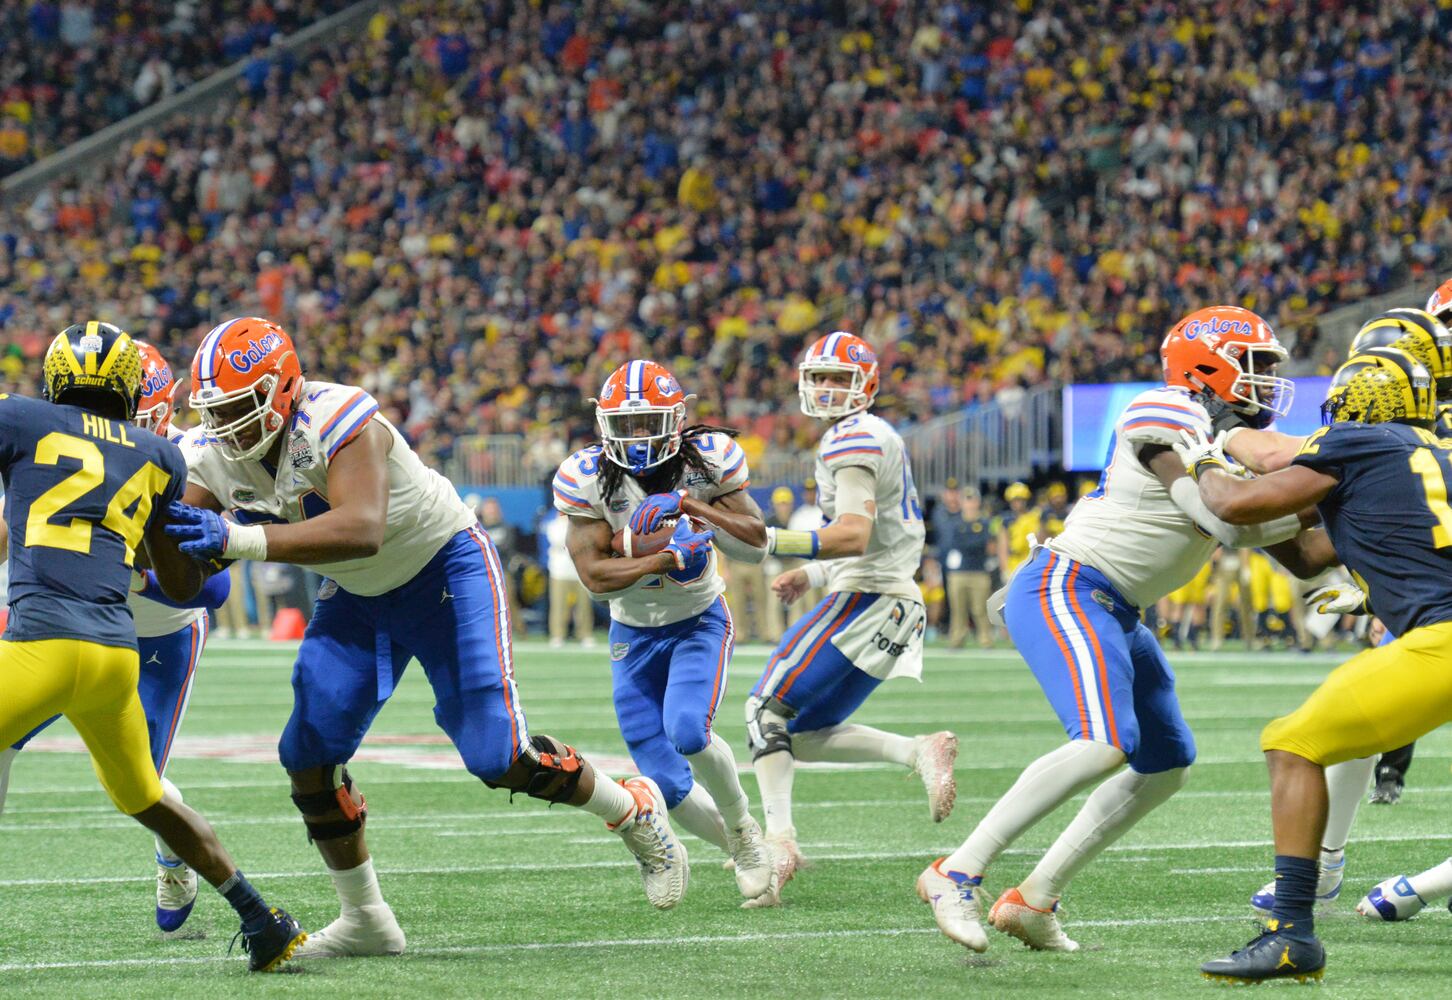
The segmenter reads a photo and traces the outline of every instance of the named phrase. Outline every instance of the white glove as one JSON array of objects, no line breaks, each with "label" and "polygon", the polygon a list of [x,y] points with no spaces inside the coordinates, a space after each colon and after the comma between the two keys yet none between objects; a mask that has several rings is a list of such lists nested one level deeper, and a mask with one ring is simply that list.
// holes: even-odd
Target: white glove
[{"label": "white glove", "polygon": [[1333,582],[1313,588],[1305,595],[1304,599],[1308,606],[1323,614],[1368,614],[1367,594],[1352,582]]},{"label": "white glove", "polygon": [[1208,468],[1218,468],[1226,472],[1230,471],[1229,461],[1223,451],[1225,436],[1223,431],[1212,439],[1204,431],[1197,428],[1181,431],[1181,443],[1172,447],[1184,465],[1188,474],[1197,482],[1201,474]]}]

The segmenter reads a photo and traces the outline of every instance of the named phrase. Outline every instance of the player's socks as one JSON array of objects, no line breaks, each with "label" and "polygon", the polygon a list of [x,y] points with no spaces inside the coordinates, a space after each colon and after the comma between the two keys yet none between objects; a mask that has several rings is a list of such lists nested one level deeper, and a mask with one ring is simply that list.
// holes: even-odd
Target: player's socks
[{"label": "player's socks", "polygon": [[1074,740],[1037,759],[1026,768],[1015,783],[993,806],[962,845],[942,863],[942,868],[974,876],[982,875],[992,861],[1027,829],[1077,793],[1123,765],[1125,758],[1121,751],[1107,744],[1084,740]]},{"label": "player's socks", "polygon": [[329,870],[344,911],[360,909],[364,907],[384,905],[371,857],[352,869],[338,870]]},{"label": "player's socks", "polygon": [[266,927],[270,918],[270,910],[260,894],[240,871],[234,871],[230,877],[216,889],[224,897],[237,913],[241,920],[244,933],[254,934]]},{"label": "player's socks", "polygon": [[724,851],[729,851],[724,821],[711,796],[700,784],[694,784],[685,798],[676,806],[668,810],[672,822],[699,838],[718,847]]},{"label": "player's socks", "polygon": [[1182,787],[1188,774],[1188,768],[1178,768],[1148,775],[1126,770],[1106,780],[1093,792],[1070,824],[1057,839],[1030,875],[1017,887],[1025,902],[1034,909],[1048,911],[1062,895],[1072,878],[1087,864],[1152,810],[1162,804]]},{"label": "player's socks", "polygon": [[1374,778],[1377,757],[1373,756],[1334,764],[1324,769],[1328,796],[1328,808],[1326,826],[1322,841],[1323,849],[1340,850],[1345,847],[1358,809]]},{"label": "player's socks", "polygon": [[713,731],[705,748],[700,752],[687,757],[695,777],[709,794],[728,829],[735,829],[744,826],[750,818],[748,799],[741,785],[734,754],[725,740]]},{"label": "player's socks", "polygon": [[768,837],[784,836],[794,840],[795,830],[792,815],[792,794],[795,761],[792,752],[779,751],[757,758],[753,764],[759,787]]},{"label": "player's socks", "polygon": [[1432,868],[1408,879],[1415,893],[1426,901],[1431,902],[1447,896],[1452,896],[1452,858]]},{"label": "player's socks", "polygon": [[3,814],[12,764],[15,757],[19,751],[12,747],[7,747],[0,751],[0,814]]},{"label": "player's socks", "polygon": [[595,783],[590,797],[579,807],[603,819],[612,827],[617,826],[635,812],[636,801],[629,791],[596,768],[594,772]]},{"label": "player's socks", "polygon": [[1272,912],[1272,929],[1291,936],[1309,940],[1314,936],[1313,909],[1319,872],[1317,860],[1286,855],[1277,855],[1275,859],[1276,887],[1275,900]]},{"label": "player's socks", "polygon": [[[154,835],[155,846],[158,863],[169,867],[175,867],[183,863],[181,857],[174,852],[159,835]],[[175,784],[163,775],[160,780],[165,796],[179,803],[184,801],[182,794]]]},{"label": "player's socks", "polygon": [[915,743],[913,738],[880,730],[869,726],[848,723],[808,732],[795,733],[792,738],[793,752],[797,758],[806,761],[843,762],[889,762],[911,767],[914,757]]}]

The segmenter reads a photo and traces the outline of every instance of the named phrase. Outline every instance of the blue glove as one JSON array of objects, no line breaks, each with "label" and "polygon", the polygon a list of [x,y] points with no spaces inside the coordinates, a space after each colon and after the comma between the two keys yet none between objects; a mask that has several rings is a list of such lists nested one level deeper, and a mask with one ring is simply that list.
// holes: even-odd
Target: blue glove
[{"label": "blue glove", "polygon": [[167,508],[168,523],[165,528],[166,534],[179,540],[178,549],[187,555],[200,561],[226,556],[230,524],[216,512],[173,501]]},{"label": "blue glove", "polygon": [[682,509],[682,497],[678,492],[657,494],[646,497],[636,509],[629,523],[630,530],[636,535],[650,534],[659,528],[663,519],[669,516],[680,516]]},{"label": "blue glove", "polygon": [[710,557],[711,547],[714,531],[710,530],[698,532],[691,527],[689,518],[683,517],[678,522],[671,540],[662,551],[670,553],[674,556],[678,570],[687,571],[697,571],[703,569]]}]

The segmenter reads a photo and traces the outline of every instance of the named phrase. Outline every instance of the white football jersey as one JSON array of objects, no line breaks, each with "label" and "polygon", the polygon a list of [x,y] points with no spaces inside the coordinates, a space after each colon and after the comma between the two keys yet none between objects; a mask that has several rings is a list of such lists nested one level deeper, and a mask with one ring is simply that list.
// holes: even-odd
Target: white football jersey
[{"label": "white football jersey", "polygon": [[1197,428],[1209,435],[1212,426],[1204,406],[1183,388],[1168,387],[1149,390],[1136,396],[1116,423],[1106,465],[1097,488],[1074,505],[1060,534],[1047,542],[1050,549],[1099,570],[1125,598],[1144,609],[1195,577],[1218,543],[1173,502],[1163,483],[1138,460],[1137,452],[1147,444],[1174,446],[1184,430]]},{"label": "white football jersey", "polygon": [[296,523],[329,511],[328,468],[335,454],[374,420],[381,424],[393,438],[388,455],[388,510],[383,542],[376,555],[309,567],[358,596],[378,596],[409,582],[453,536],[477,522],[449,481],[424,465],[392,424],[378,412],[377,402],[361,388],[308,380],[304,385],[292,420],[283,433],[283,446],[276,470],[259,460],[235,461],[224,456],[214,440],[200,428],[186,432],[182,443],[191,481],[205,488],[241,523]]},{"label": "white football jersey", "polygon": [[[132,613],[138,637],[152,638],[169,635],[189,627],[195,622],[207,615],[205,609],[188,608],[182,609],[174,608],[132,592],[128,596],[128,605]],[[180,446],[184,436],[179,429],[173,427],[168,429],[167,438]]]},{"label": "white football jersey", "polygon": [[873,474],[876,517],[867,547],[862,556],[824,561],[828,571],[828,590],[891,595],[922,603],[922,594],[914,580],[921,560],[926,530],[904,443],[894,428],[875,414],[864,412],[846,417],[831,426],[821,438],[816,453],[816,475],[821,509],[828,522],[836,517],[836,470],[852,466],[864,467]]},{"label": "white football jersey", "polygon": [[[633,627],[660,627],[703,613],[726,588],[717,568],[715,545],[704,569],[694,573],[679,572],[646,577],[639,584],[609,600],[612,619]],[[603,449],[598,444],[574,453],[562,463],[552,483],[555,508],[566,515],[605,520],[615,532],[625,527],[647,494],[634,476],[624,474],[608,506],[601,495],[600,478],[604,461]],[[744,451],[728,434],[697,433],[691,437],[710,469],[709,475],[684,466],[681,480],[675,487],[706,503],[747,486],[749,473]]]}]

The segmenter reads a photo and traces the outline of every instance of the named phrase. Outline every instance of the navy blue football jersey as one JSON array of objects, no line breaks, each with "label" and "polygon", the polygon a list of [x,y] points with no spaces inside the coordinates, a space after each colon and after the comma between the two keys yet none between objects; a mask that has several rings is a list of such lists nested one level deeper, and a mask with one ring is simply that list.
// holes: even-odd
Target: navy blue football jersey
[{"label": "navy blue football jersey", "polygon": [[5,484],[5,518],[9,533],[9,620],[5,638],[17,641],[62,638],[82,639],[113,646],[136,646],[135,629],[127,603],[135,551],[156,512],[181,496],[188,477],[179,447],[153,433],[73,407],[11,395],[0,397],[0,470]]},{"label": "navy blue football jersey", "polygon": [[1369,424],[1339,423],[1320,429],[1307,440],[1293,462],[1338,477],[1339,483],[1317,506],[1337,553],[1368,593],[1372,610],[1396,636],[1418,627],[1452,620],[1452,508],[1448,501],[1448,482],[1452,475],[1452,441],[1437,437],[1433,432],[1396,423]]}]

